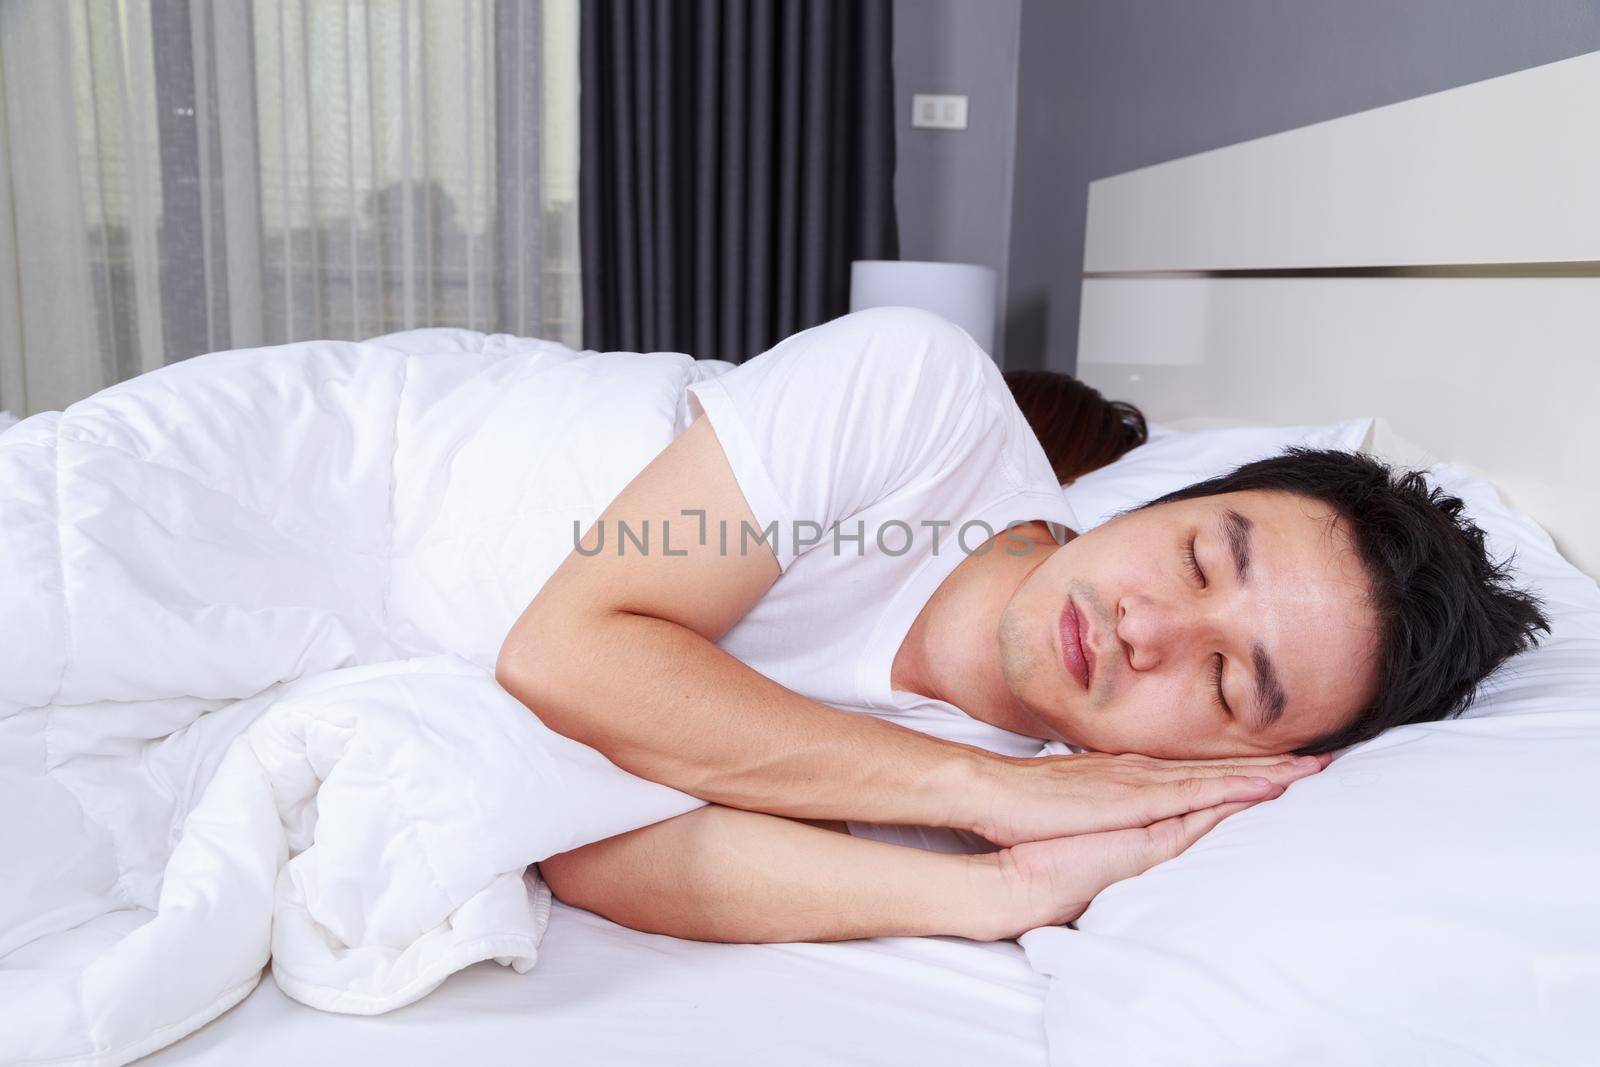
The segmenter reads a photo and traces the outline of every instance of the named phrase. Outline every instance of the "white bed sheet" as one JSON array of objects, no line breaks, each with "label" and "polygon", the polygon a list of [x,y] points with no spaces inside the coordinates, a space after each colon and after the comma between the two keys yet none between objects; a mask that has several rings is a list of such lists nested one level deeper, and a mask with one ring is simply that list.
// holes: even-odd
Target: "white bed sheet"
[{"label": "white bed sheet", "polygon": [[1033,971],[1015,942],[981,944],[954,938],[888,938],[832,944],[718,945],[638,933],[557,901],[536,968],[524,976],[486,961],[461,971],[421,1001],[376,1017],[321,1013],[285,997],[268,975],[239,1007],[142,1062],[157,1067],[235,1067],[239,1065],[383,1063],[386,1067],[509,1062],[510,1054],[546,1064],[812,1065],[817,1064],[929,1065],[985,1063],[1043,1067],[1048,1063],[1043,1009],[1047,980]]}]

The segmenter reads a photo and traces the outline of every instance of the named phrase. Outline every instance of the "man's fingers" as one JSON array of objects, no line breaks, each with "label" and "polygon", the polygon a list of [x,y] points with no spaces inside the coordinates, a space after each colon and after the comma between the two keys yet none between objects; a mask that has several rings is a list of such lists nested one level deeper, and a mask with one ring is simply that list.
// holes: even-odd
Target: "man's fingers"
[{"label": "man's fingers", "polygon": [[1274,756],[1252,757],[1194,761],[1183,761],[1179,766],[1194,769],[1213,767],[1241,766],[1246,767],[1262,767],[1288,764],[1323,769],[1331,762],[1331,753],[1314,756],[1297,756],[1291,753]]},{"label": "man's fingers", "polygon": [[1165,783],[1145,791],[1138,814],[1141,822],[1147,824],[1233,802],[1255,803],[1281,795],[1287,784],[1263,776],[1192,777]]},{"label": "man's fingers", "polygon": [[1314,758],[1304,760],[1285,759],[1263,764],[1240,763],[1188,766],[1175,766],[1154,771],[1164,781],[1180,781],[1193,778],[1262,776],[1284,785],[1322,770],[1324,765]]},{"label": "man's fingers", "polygon": [[1257,767],[1274,765],[1297,760],[1316,761],[1316,765],[1326,767],[1331,760],[1331,754],[1307,757],[1298,757],[1291,754],[1239,757],[1226,757],[1204,760],[1167,760],[1135,754],[1128,754],[1118,758],[1169,768],[1176,771],[1239,766]]},{"label": "man's fingers", "polygon": [[1255,801],[1241,801],[1222,804],[1160,821],[1145,828],[1145,852],[1148,862],[1145,869],[1179,855],[1227,817],[1252,806]]},{"label": "man's fingers", "polygon": [[1108,831],[1071,839],[1085,846],[1093,842],[1093,865],[1099,885],[1095,892],[1116,882],[1139,875],[1159,864],[1180,854],[1223,819],[1253,805],[1252,801],[1226,803],[1160,820],[1148,826],[1126,830]]},{"label": "man's fingers", "polygon": [[1274,764],[1281,762],[1298,760],[1315,761],[1323,767],[1331,757],[1327,755],[1303,757],[1288,753],[1255,757],[1223,758],[1208,760],[1189,760],[1181,761],[1182,765],[1192,767],[1201,767],[1213,765],[1238,765],[1257,766]]}]

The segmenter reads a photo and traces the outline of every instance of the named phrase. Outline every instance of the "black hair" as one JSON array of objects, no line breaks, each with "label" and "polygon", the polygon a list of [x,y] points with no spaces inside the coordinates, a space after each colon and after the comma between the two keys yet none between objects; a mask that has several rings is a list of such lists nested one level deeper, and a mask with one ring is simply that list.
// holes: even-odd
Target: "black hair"
[{"label": "black hair", "polygon": [[1318,754],[1367,740],[1396,725],[1441,720],[1466,710],[1479,683],[1509,657],[1532,646],[1550,627],[1537,598],[1512,584],[1508,563],[1490,559],[1482,530],[1464,514],[1464,501],[1428,484],[1423,473],[1393,468],[1366,455],[1293,447],[1280,455],[1254,462],[1163,496],[1144,507],[1241,491],[1284,491],[1312,499],[1331,507],[1348,531],[1369,579],[1371,603],[1378,618],[1377,697],[1348,724],[1300,748],[1301,753]]}]

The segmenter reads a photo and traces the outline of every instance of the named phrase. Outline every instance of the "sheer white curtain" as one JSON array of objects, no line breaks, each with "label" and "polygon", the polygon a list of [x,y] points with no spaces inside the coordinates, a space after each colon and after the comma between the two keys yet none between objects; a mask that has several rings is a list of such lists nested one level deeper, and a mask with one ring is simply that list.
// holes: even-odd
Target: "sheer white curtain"
[{"label": "sheer white curtain", "polygon": [[0,407],[22,414],[59,408],[123,378],[202,352],[314,338],[363,338],[416,326],[449,325],[548,337],[576,345],[581,320],[577,234],[578,0],[0,0]]}]

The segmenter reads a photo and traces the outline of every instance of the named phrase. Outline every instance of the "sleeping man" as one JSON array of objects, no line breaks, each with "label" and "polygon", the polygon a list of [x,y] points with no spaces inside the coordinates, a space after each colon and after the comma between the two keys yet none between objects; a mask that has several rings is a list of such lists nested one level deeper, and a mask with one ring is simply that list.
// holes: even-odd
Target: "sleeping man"
[{"label": "sleeping man", "polygon": [[[1461,710],[1478,682],[1545,626],[1535,601],[1509,584],[1458,502],[1364,457],[1295,451],[1188,488],[1078,536],[1049,460],[992,362],[958,329],[924,312],[881,308],[799,333],[738,368],[690,387],[693,422],[622,491],[524,611],[500,649],[496,678],[552,728],[596,748],[622,768],[710,802],[691,813],[549,859],[540,869],[558,897],[634,928],[703,940],[759,942],[931,933],[993,940],[1076,918],[1100,890],[1179,853],[1231,813],[1270,799],[1327,764],[1327,753],[1400,724],[1438,719]],[[1038,756],[1042,741],[1061,742],[1075,754]]]}]

